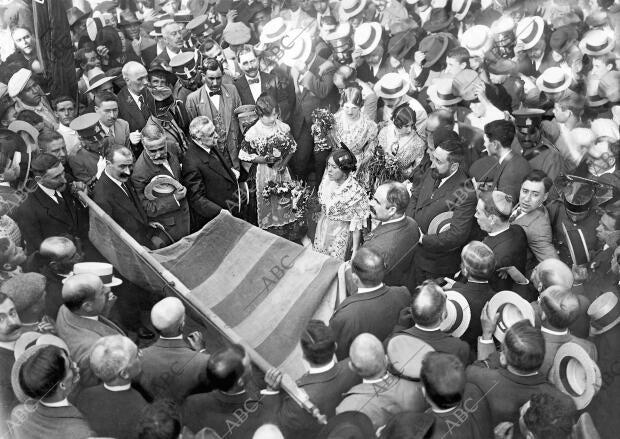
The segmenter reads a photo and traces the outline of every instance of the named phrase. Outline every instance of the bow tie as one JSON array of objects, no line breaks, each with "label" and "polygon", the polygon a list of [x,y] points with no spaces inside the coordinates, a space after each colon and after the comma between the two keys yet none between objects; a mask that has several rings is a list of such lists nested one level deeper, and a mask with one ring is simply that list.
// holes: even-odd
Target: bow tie
[{"label": "bow tie", "polygon": [[248,78],[247,80],[248,84],[258,84],[260,83],[260,79],[258,77],[254,79]]},{"label": "bow tie", "polygon": [[209,96],[211,97],[216,95],[220,95],[221,97],[221,90],[216,90],[218,91],[213,91],[209,92]]}]

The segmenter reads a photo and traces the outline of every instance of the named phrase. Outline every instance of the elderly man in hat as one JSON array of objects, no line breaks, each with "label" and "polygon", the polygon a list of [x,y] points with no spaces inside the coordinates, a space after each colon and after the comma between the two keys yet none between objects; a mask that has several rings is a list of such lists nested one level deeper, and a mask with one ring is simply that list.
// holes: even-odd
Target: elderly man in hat
[{"label": "elderly man in hat", "polygon": [[[459,268],[459,251],[468,241],[472,230],[476,199],[475,191],[467,186],[467,177],[462,165],[463,159],[463,145],[458,141],[450,140],[437,145],[431,156],[431,166],[423,175],[421,183],[414,188],[406,214],[413,218],[418,224],[421,234],[418,247],[415,252],[413,272],[415,277],[414,284],[418,284],[427,279],[452,276]],[[444,226],[449,222],[450,227]],[[440,226],[443,221],[444,227]]]},{"label": "elderly man in hat", "polygon": [[409,304],[411,296],[406,287],[398,286],[389,287],[383,284],[383,280],[385,273],[385,264],[383,258],[372,250],[365,248],[360,248],[351,261],[352,278],[357,288],[356,294],[345,299],[336,309],[329,322],[330,327],[333,332],[337,342],[336,356],[340,361],[348,356],[351,344],[358,335],[365,332],[372,334],[383,341],[392,331],[397,322],[400,311]]},{"label": "elderly man in hat", "polygon": [[76,118],[70,123],[70,128],[76,131],[79,137],[82,147],[75,154],[68,157],[68,163],[76,180],[86,183],[91,189],[105,168],[105,160],[103,157],[104,147],[108,145],[108,140],[106,140],[103,131],[99,122],[99,115],[96,113],[87,113]]},{"label": "elderly man in hat", "polygon": [[152,307],[150,315],[151,322],[159,336],[155,343],[143,350],[142,360],[142,372],[138,378],[141,386],[154,398],[169,398],[179,402],[183,401],[189,394],[208,390],[206,375],[206,367],[209,356],[206,352],[202,334],[198,331],[193,332],[184,339],[183,333],[186,319],[185,308],[181,301],[174,297],[168,297],[159,301]]},{"label": "elderly man in hat", "polygon": [[447,298],[442,288],[432,281],[425,281],[415,289],[411,303],[411,307],[401,314],[399,322],[395,329],[399,333],[406,334],[428,344],[436,351],[449,353],[457,356],[463,364],[470,364],[472,359],[469,347],[466,342],[440,330],[441,324],[447,316],[446,305]]},{"label": "elderly man in hat", "polygon": [[497,270],[491,280],[491,285],[495,291],[511,290],[515,281],[511,274],[511,267],[515,268],[521,275],[525,274],[527,255],[527,237],[521,226],[509,222],[513,207],[513,201],[509,194],[499,191],[487,191],[480,194],[476,208],[475,217],[481,230],[488,235],[482,240],[495,253]]},{"label": "elderly man in hat", "polygon": [[[13,437],[17,439],[54,437],[90,437],[96,434],[90,427],[83,415],[75,406],[68,402],[68,397],[75,388],[80,377],[80,373],[73,360],[65,350],[59,346],[42,344],[32,347],[24,352],[18,359],[15,367],[19,378],[15,380],[15,384],[23,398],[23,404],[14,408],[9,421],[12,428]],[[35,405],[31,406],[30,401],[38,401]]]},{"label": "elderly man in hat", "polygon": [[62,289],[62,296],[64,304],[60,307],[56,321],[58,334],[67,344],[70,350],[71,356],[78,364],[81,372],[81,382],[84,387],[95,385],[97,381],[90,368],[90,352],[94,343],[103,336],[112,335],[125,335],[121,328],[105,317],[117,298],[97,274],[83,273],[68,277]]},{"label": "elderly man in hat", "polygon": [[58,121],[47,99],[33,77],[32,71],[27,69],[22,68],[12,75],[7,85],[9,96],[15,100],[15,109],[18,113],[23,110],[30,110],[42,117],[46,125],[54,130],[58,128]]},{"label": "elderly man in hat", "polygon": [[90,354],[89,363],[93,374],[103,383],[96,386],[87,388],[80,392],[75,401],[75,405],[83,414],[89,424],[98,435],[107,437],[128,438],[137,420],[141,417],[143,410],[148,404],[142,395],[132,387],[132,381],[136,380],[141,372],[141,352],[133,341],[123,335],[109,335],[101,338],[93,345]]},{"label": "elderly man in hat", "polygon": [[74,197],[68,189],[63,165],[57,157],[43,152],[32,161],[31,169],[37,182],[37,188],[16,211],[16,218],[30,253],[38,250],[41,243],[46,237],[67,235],[87,240],[88,222],[85,209]]},{"label": "elderly man in hat", "polygon": [[400,412],[409,410],[419,412],[423,411],[426,407],[420,383],[398,378],[387,370],[387,358],[382,343],[373,335],[364,333],[357,336],[351,345],[349,355],[351,368],[362,378],[363,382],[353,387],[344,394],[344,398],[336,409],[336,414],[348,411],[358,411],[367,415],[371,420],[375,429],[386,424],[390,416]]},{"label": "elderly man in hat", "polygon": [[520,407],[529,400],[532,394],[541,393],[548,394],[558,398],[565,407],[574,409],[574,403],[570,397],[562,393],[547,381],[546,375],[540,372],[545,356],[545,341],[540,329],[535,328],[526,320],[519,321],[510,327],[506,333],[499,356],[496,352],[488,356],[489,352],[494,350],[493,343],[493,334],[496,324],[496,316],[489,316],[486,306],[481,316],[483,335],[479,338],[478,357],[480,361],[468,367],[466,373],[468,382],[478,387],[488,401],[491,413],[491,424],[495,426],[501,422],[508,421],[518,423]]},{"label": "elderly man in hat", "polygon": [[174,192],[161,194],[155,192],[155,187],[150,184],[153,178],[164,175],[170,177],[178,182],[181,178],[181,169],[180,165],[181,151],[177,143],[168,142],[165,132],[159,125],[147,123],[142,131],[142,142],[144,150],[135,163],[131,179],[139,200],[149,220],[159,222],[174,241],[177,241],[190,233],[189,205],[186,198],[187,190],[184,186],[179,185]]}]

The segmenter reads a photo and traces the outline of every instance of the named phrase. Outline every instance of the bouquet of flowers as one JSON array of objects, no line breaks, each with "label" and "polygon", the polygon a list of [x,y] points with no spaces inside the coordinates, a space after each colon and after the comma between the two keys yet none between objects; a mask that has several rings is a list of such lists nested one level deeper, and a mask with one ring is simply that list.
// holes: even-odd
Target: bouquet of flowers
[{"label": "bouquet of flowers", "polygon": [[335,123],[334,115],[326,109],[318,108],[313,111],[311,115],[313,123],[312,122],[311,130],[314,140],[314,151],[329,151],[332,149],[332,145],[328,137]]},{"label": "bouquet of flowers", "polygon": [[[258,155],[273,158],[275,162],[289,155],[296,147],[295,142],[291,135],[279,132],[269,137],[256,140],[252,145],[256,151]],[[273,166],[273,162],[269,166]]]},{"label": "bouquet of flowers", "polygon": [[386,154],[381,146],[377,145],[368,166],[368,170],[370,178],[370,187],[375,188],[387,181],[402,181],[403,179],[402,170],[395,156],[391,154]]},{"label": "bouquet of flowers", "polygon": [[304,218],[306,213],[308,202],[314,193],[314,189],[305,184],[300,181],[293,181],[294,186],[291,191],[292,199],[292,210],[298,219]]},{"label": "bouquet of flowers", "polygon": [[263,199],[269,200],[273,197],[283,198],[284,197],[290,196],[294,185],[292,182],[284,181],[269,180],[265,185],[262,192]]}]

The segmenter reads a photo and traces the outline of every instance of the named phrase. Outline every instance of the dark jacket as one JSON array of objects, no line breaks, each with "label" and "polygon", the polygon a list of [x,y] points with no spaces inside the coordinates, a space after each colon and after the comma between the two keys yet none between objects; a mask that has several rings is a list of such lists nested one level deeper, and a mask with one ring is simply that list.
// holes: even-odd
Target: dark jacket
[{"label": "dark jacket", "polygon": [[483,182],[488,182],[491,188],[507,193],[513,197],[513,204],[516,204],[519,198],[520,190],[523,179],[531,172],[531,167],[527,160],[520,154],[511,151],[501,163],[494,157],[485,156],[481,158],[473,164],[470,169],[470,174],[478,183]]},{"label": "dark jacket", "polygon": [[117,94],[118,102],[118,117],[128,122],[129,126],[130,132],[139,131],[144,127],[150,115],[149,105],[148,102],[153,99],[153,98],[146,88],[139,94],[144,98],[144,103],[140,109],[128,90],[127,85]]},{"label": "dark jacket", "polygon": [[329,325],[333,332],[337,343],[336,356],[340,360],[348,357],[350,345],[357,336],[362,333],[371,333],[381,340],[385,339],[392,331],[398,320],[399,314],[402,309],[410,304],[411,296],[407,288],[383,286],[374,291],[356,294],[347,298],[338,306],[330,320]]},{"label": "dark jacket", "polygon": [[147,216],[141,204],[137,193],[130,179],[125,184],[129,192],[127,194],[114,182],[110,178],[107,174],[107,172],[103,172],[95,186],[94,193],[94,201],[117,223],[131,236],[140,244],[150,248],[152,245],[149,238],[149,228]]},{"label": "dark jacket", "polygon": [[68,438],[77,439],[84,439],[92,437],[96,435],[89,426],[82,413],[75,406],[59,407],[48,407],[39,403],[35,404],[33,409],[31,402],[27,405],[19,405],[14,408],[11,418],[14,439],[64,439]]},{"label": "dark jacket", "polygon": [[[523,229],[519,226],[515,224],[511,224],[509,228],[503,232],[495,236],[486,236],[483,241],[488,246],[494,251],[496,263],[496,269],[513,266],[517,268],[521,273],[525,275],[528,245],[527,237]],[[495,291],[512,290],[514,282],[511,278],[501,279],[496,271],[490,282],[491,286]]]},{"label": "dark jacket", "polygon": [[210,153],[190,140],[190,146],[183,160],[182,169],[182,183],[187,187],[187,195],[192,214],[193,230],[197,230],[203,226],[210,220],[217,216],[222,209],[228,209],[232,211],[238,202],[238,184],[235,176],[231,169],[226,165],[217,148],[212,148]]},{"label": "dark jacket", "polygon": [[[277,76],[270,73],[266,73],[261,71],[260,74],[261,94],[266,92],[273,96],[280,106],[290,108],[295,105],[295,95],[294,88],[291,83],[286,84],[281,84]],[[243,105],[253,105],[256,103],[251,91],[245,75],[242,75],[233,81],[236,87]]]},{"label": "dark jacket", "polygon": [[[11,381],[11,371],[15,360],[13,351],[4,348],[0,348],[0,419],[5,420],[9,418],[12,409],[19,403],[13,391]],[[7,424],[3,422],[0,428],[0,434],[6,434],[8,438]]]},{"label": "dark jacket", "polygon": [[488,283],[479,283],[466,281],[466,283],[457,282],[449,289],[459,292],[467,299],[471,313],[471,318],[469,326],[465,333],[459,338],[468,343],[472,351],[477,350],[477,338],[482,335],[481,321],[479,317],[486,303],[496,293]]},{"label": "dark jacket", "polygon": [[[475,220],[474,216],[477,200],[475,191],[468,181],[467,176],[461,168],[438,188],[434,190],[434,180],[431,173],[432,169],[427,170],[421,182],[413,191],[407,211],[407,215],[415,219],[424,236],[422,245],[418,247],[414,257],[414,265],[423,270],[442,276],[452,276],[458,269],[460,262],[460,250],[469,240]],[[431,222],[438,214],[449,211],[453,212],[449,229],[435,235],[428,235],[428,229]]]},{"label": "dark jacket", "polygon": [[68,236],[88,240],[88,212],[66,189],[62,194],[63,199],[56,203],[39,187],[38,187],[17,210],[15,218],[20,228],[29,253],[36,251],[44,239],[54,236]]}]

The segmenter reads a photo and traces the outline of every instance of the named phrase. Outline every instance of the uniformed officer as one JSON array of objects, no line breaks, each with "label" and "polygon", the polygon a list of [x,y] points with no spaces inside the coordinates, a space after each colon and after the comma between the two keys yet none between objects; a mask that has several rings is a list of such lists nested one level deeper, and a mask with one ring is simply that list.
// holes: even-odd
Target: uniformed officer
[{"label": "uniformed officer", "polygon": [[191,52],[182,52],[173,57],[170,62],[170,67],[178,80],[172,90],[172,95],[174,99],[180,101],[185,104],[187,96],[192,92],[198,89],[202,84],[202,78],[200,74],[200,70],[202,65],[202,56],[198,50]]},{"label": "uniformed officer", "polygon": [[201,15],[188,22],[185,28],[187,32],[184,43],[184,47],[188,50],[200,49],[206,40],[213,37],[214,30],[209,25],[209,17],[206,15]]},{"label": "uniformed officer", "polygon": [[168,86],[155,87],[150,90],[153,97],[153,102],[148,104],[153,106],[149,120],[150,123],[154,123],[162,128],[166,134],[168,145],[175,144],[183,154],[187,150],[188,145],[185,133],[190,121],[183,103],[179,100],[175,100],[172,95],[172,91]]},{"label": "uniformed officer", "polygon": [[105,169],[106,163],[103,157],[105,148],[108,144],[108,140],[99,123],[99,115],[96,113],[87,113],[76,118],[70,123],[70,128],[76,131],[80,140],[82,147],[73,155],[68,157],[68,162],[76,179],[86,183],[91,190],[94,184]]},{"label": "uniformed officer", "polygon": [[553,181],[566,170],[564,160],[556,146],[543,136],[540,127],[544,110],[538,109],[524,108],[513,111],[515,119],[516,128],[516,135],[514,140],[512,149],[516,152],[521,153],[528,161],[533,169],[543,170]]}]

